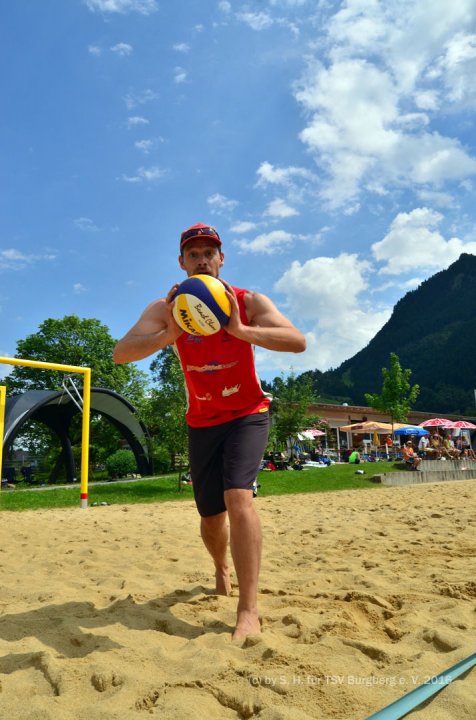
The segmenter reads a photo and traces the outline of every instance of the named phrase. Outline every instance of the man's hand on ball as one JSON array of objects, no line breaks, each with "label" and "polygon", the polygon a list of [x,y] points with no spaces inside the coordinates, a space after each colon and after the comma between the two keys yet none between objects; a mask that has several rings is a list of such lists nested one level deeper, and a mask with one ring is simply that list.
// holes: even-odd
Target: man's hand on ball
[{"label": "man's hand on ball", "polygon": [[165,299],[166,303],[167,321],[167,333],[169,337],[169,344],[174,344],[178,337],[183,334],[183,331],[177,323],[173,315],[174,299],[175,294],[180,283],[177,283],[172,286]]},{"label": "man's hand on ball", "polygon": [[224,328],[229,334],[239,338],[241,337],[241,330],[243,327],[241,320],[238,302],[234,289],[226,282],[219,278],[226,290],[226,294],[230,302],[231,309],[231,313],[229,321],[224,327]]}]

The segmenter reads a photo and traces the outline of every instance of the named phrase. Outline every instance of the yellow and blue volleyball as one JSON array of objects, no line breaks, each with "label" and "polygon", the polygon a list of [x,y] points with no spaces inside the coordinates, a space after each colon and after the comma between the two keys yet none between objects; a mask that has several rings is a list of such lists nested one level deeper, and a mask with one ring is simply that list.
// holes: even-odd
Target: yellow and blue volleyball
[{"label": "yellow and blue volleyball", "polygon": [[231,312],[231,306],[224,287],[220,281],[212,276],[198,274],[189,277],[178,286],[174,299],[173,315],[178,325],[186,332],[192,335],[203,336],[215,334],[228,323]]}]

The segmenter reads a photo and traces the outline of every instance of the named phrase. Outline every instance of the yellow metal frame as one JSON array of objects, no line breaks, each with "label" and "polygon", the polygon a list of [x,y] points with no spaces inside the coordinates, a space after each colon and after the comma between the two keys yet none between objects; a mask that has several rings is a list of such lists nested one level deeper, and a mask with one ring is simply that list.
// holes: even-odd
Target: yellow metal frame
[{"label": "yellow metal frame", "polygon": [[[0,363],[27,367],[40,368],[80,374],[84,375],[83,390],[82,440],[81,465],[80,504],[82,508],[87,508],[88,504],[88,485],[89,449],[90,407],[91,385],[91,369],[89,368],[37,361],[13,358],[9,357],[0,357]],[[6,393],[4,387],[0,387],[0,471],[1,469],[1,458],[3,451],[4,417],[5,399]]]},{"label": "yellow metal frame", "polygon": [[2,470],[3,448],[4,426],[5,409],[6,399],[6,386],[0,386],[0,491],[1,489]]}]

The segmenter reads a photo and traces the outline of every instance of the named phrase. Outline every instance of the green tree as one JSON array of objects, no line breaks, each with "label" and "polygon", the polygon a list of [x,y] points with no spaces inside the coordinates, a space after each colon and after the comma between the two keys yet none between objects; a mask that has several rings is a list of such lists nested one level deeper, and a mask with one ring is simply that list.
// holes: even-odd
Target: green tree
[{"label": "green tree", "polygon": [[177,458],[181,469],[183,463],[182,459],[187,455],[188,438],[185,417],[187,407],[184,376],[179,361],[171,347],[167,347],[160,351],[150,366],[152,377],[158,386],[152,388],[144,408],[144,420],[153,438],[156,451],[160,456],[162,448],[166,448],[170,459],[170,467],[175,469]]},{"label": "green tree", "polygon": [[408,414],[417,398],[420,391],[419,385],[410,385],[411,370],[402,368],[397,354],[392,352],[390,355],[390,368],[382,368],[382,373],[383,381],[381,394],[373,394],[365,393],[365,400],[369,406],[386,413],[391,417],[392,427],[395,422],[399,422],[403,423],[407,422]]},{"label": "green tree", "polygon": [[[118,366],[113,363],[112,354],[116,342],[111,336],[108,328],[95,318],[83,319],[71,314],[60,319],[49,318],[40,325],[38,331],[17,342],[15,358],[87,367],[92,369],[92,387],[103,387],[114,390],[125,397],[133,404],[140,408],[143,403],[148,382],[147,375],[131,364]],[[60,390],[67,374],[63,372],[14,365],[12,372],[5,379],[8,395],[35,389]],[[118,447],[118,431],[105,419],[93,415],[91,419],[90,454],[92,460],[101,461]],[[55,450],[57,440],[42,424],[32,423],[14,443],[45,457]],[[71,425],[71,438],[73,447],[81,442],[81,418],[75,417]],[[82,382],[82,376],[71,374],[78,387]],[[54,469],[53,475],[57,474],[58,468]]]},{"label": "green tree", "polygon": [[310,418],[308,414],[309,405],[313,402],[312,381],[311,377],[297,378],[293,371],[286,379],[283,374],[273,380],[272,388],[273,400],[271,408],[272,422],[270,437],[270,442],[281,448],[285,448],[288,437],[294,437],[301,431],[314,422],[316,418]]},{"label": "green tree", "polygon": [[[16,358],[87,367],[92,369],[92,386],[111,389],[125,396],[134,404],[142,399],[147,382],[146,375],[131,364],[115,365],[112,358],[112,353],[116,342],[111,336],[108,328],[95,318],[83,319],[71,314],[60,319],[49,318],[40,325],[38,331],[17,342]],[[33,389],[46,389],[55,390],[61,387],[65,376],[64,372],[28,367],[15,366],[6,380],[9,392]]]}]

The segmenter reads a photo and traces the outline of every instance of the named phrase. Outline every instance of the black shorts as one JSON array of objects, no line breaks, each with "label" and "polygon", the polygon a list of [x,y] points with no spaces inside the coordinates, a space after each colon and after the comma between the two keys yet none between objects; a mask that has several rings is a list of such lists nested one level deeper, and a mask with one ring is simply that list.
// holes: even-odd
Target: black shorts
[{"label": "black shorts", "polygon": [[268,439],[269,425],[269,412],[264,412],[241,417],[226,423],[204,428],[188,428],[189,454],[192,481],[196,505],[200,515],[204,517],[215,515],[225,511],[224,492],[229,489],[252,489]]}]

